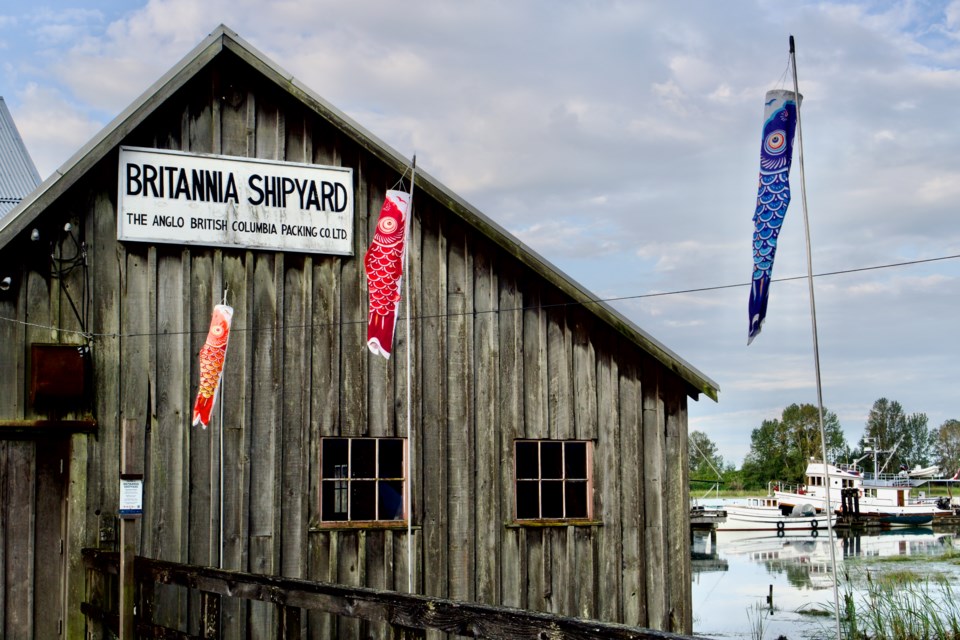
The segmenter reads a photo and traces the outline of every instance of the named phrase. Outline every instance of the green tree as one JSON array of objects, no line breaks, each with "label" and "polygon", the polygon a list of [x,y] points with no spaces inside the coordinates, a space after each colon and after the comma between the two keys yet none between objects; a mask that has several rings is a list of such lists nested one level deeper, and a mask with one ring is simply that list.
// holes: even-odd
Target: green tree
[{"label": "green tree", "polygon": [[[765,486],[769,481],[799,482],[803,481],[808,460],[813,457],[819,461],[822,457],[819,417],[819,412],[816,406],[809,404],[793,404],[784,409],[779,420],[765,420],[751,435],[751,449],[744,461],[743,470],[744,483],[750,487]],[[826,436],[828,460],[833,461],[840,457],[848,455],[849,451],[838,419],[835,413],[824,410],[824,429]]]},{"label": "green tree", "polygon": [[948,475],[960,469],[960,420],[948,419],[935,432],[935,448],[934,463],[940,467],[941,473]]},{"label": "green tree", "polygon": [[745,489],[745,484],[742,469],[738,469],[732,464],[728,464],[726,468],[723,471],[724,487],[729,490],[738,491]]},{"label": "green tree", "polygon": [[753,430],[751,434],[751,448],[744,460],[742,471],[742,477],[746,487],[753,488],[765,486],[767,482],[780,479],[784,479],[781,472],[788,466],[790,448],[789,435],[786,425],[779,420],[763,420],[759,428]]},{"label": "green tree", "polygon": [[716,444],[703,432],[696,430],[690,433],[688,440],[689,453],[688,460],[691,479],[706,479],[715,480],[723,470],[723,458],[719,455]]},{"label": "green tree", "polygon": [[873,405],[867,419],[864,435],[860,442],[861,449],[875,448],[882,452],[878,459],[878,464],[885,473],[894,473],[902,466],[909,468],[916,466],[926,466],[930,464],[933,438],[929,428],[927,415],[920,413],[906,415],[899,402],[880,397]]}]

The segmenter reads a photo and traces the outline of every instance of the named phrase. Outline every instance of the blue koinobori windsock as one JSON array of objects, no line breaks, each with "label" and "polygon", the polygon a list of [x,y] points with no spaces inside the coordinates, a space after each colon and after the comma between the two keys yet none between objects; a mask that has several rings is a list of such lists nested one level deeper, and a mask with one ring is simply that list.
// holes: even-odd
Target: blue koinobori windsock
[{"label": "blue koinobori windsock", "polygon": [[777,240],[790,200],[789,172],[791,166],[793,142],[797,119],[797,102],[794,91],[774,90],[767,92],[765,102],[765,119],[762,135],[760,170],[757,202],[754,218],[753,251],[753,274],[749,305],[749,326],[748,345],[758,335],[765,317]]}]

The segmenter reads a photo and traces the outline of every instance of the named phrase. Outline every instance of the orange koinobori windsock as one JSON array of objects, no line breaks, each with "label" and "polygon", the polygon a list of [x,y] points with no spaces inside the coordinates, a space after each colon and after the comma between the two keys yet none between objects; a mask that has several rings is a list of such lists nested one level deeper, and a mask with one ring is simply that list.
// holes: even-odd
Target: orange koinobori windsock
[{"label": "orange koinobori windsock", "polygon": [[200,383],[193,413],[193,425],[200,423],[205,429],[209,423],[211,414],[216,398],[224,364],[233,312],[233,308],[228,305],[215,305],[206,341],[199,352],[200,372]]},{"label": "orange koinobori windsock", "polygon": [[388,190],[386,196],[373,239],[364,259],[364,263],[368,284],[369,305],[367,345],[371,352],[390,358],[398,305],[401,297],[400,290],[405,242],[406,219],[411,194],[402,191]]}]

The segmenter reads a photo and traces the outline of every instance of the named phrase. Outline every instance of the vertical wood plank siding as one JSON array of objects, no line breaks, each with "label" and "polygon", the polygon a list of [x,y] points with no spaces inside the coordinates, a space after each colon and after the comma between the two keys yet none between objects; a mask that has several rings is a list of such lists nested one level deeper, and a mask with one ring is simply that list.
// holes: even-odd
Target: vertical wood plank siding
[{"label": "vertical wood plank siding", "polygon": [[[407,544],[414,545],[415,588],[421,593],[617,621],[681,632],[691,628],[687,555],[686,386],[660,364],[536,275],[421,190],[414,197],[414,231],[409,241],[412,299],[402,302],[393,357],[388,362],[365,350],[367,295],[362,259],[373,233],[384,194],[401,176],[305,106],[224,54],[127,136],[130,145],[354,167],[354,256],[348,257],[116,242],[116,153],[110,154],[75,187],[78,199],[47,214],[80,223],[89,246],[95,413],[98,437],[73,436],[70,473],[77,475],[68,499],[69,549],[113,544],[100,533],[113,522],[117,508],[120,421],[127,417],[142,425],[147,487],[140,552],[155,558],[402,591],[407,589]],[[403,529],[323,529],[319,509],[320,439],[329,436],[407,436],[407,384],[412,385],[413,541]],[[522,527],[514,525],[514,442],[521,438],[581,439],[593,442],[593,521],[587,526]],[[197,353],[204,340],[211,311],[226,291],[235,314],[218,407],[209,430],[189,425],[198,379]],[[80,342],[79,336],[3,322],[0,331],[2,418],[31,417],[24,384],[30,342]],[[0,518],[0,535],[29,537],[36,504],[26,479],[36,466],[34,443],[0,443],[0,482],[5,514],[30,514],[30,518]],[[0,299],[0,313],[41,325],[77,326],[56,281],[25,265],[18,295]],[[13,558],[0,547],[0,629],[11,635],[31,632],[31,558]],[[229,599],[222,606],[223,631],[227,638],[267,637],[274,610]],[[387,629],[311,612],[299,622],[309,638],[381,635]],[[179,628],[201,603],[172,591],[161,596],[155,619]],[[82,568],[71,561],[67,582],[73,604],[82,592]],[[82,635],[76,616],[67,619],[70,638]],[[412,313],[413,345],[407,343],[404,321]],[[408,381],[404,360],[411,349],[414,365]],[[78,292],[83,282],[72,278],[65,285]]]}]

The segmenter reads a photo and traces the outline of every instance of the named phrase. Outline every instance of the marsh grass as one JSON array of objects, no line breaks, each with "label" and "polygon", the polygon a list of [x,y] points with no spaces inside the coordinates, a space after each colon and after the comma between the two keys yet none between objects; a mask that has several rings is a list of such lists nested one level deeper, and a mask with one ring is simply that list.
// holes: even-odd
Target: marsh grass
[{"label": "marsh grass", "polygon": [[897,570],[887,571],[871,576],[881,588],[888,588],[893,589],[916,584],[922,583],[930,579],[930,575],[922,575],[910,569],[901,569]]},{"label": "marsh grass", "polygon": [[832,606],[830,609],[822,608],[818,606],[804,606],[796,610],[796,613],[803,616],[807,616],[812,618],[821,617],[833,617]]},{"label": "marsh grass", "polygon": [[949,548],[942,554],[937,558],[930,558],[930,560],[936,560],[946,562],[953,564],[960,564],[960,549]]},{"label": "marsh grass", "polygon": [[905,563],[943,563],[960,564],[960,549],[949,547],[939,554],[921,555],[901,555],[886,557],[872,558],[870,562],[878,564]]},{"label": "marsh grass", "polygon": [[768,609],[763,606],[759,603],[754,603],[753,607],[747,607],[747,615],[749,623],[750,638],[753,640],[763,640],[766,623],[766,617]]},{"label": "marsh grass", "polygon": [[846,640],[960,640],[960,607],[948,578],[942,575],[924,576],[908,569],[888,572],[866,572],[864,585],[855,587],[849,573],[845,575],[846,583],[842,597],[842,626]]},{"label": "marsh grass", "polygon": [[[873,563],[880,564],[913,563],[918,562],[918,556],[908,555],[897,555],[894,556],[874,558],[870,559]],[[931,560],[939,560],[939,557],[932,557]]]}]

